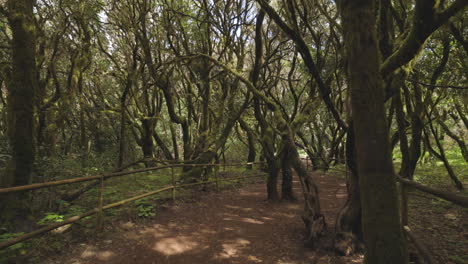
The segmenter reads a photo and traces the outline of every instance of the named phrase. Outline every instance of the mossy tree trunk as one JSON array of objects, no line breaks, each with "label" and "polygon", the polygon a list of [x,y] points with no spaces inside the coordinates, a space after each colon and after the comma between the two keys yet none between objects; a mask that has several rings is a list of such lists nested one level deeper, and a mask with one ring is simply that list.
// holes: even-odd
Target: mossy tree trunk
[{"label": "mossy tree trunk", "polygon": [[362,219],[363,235],[366,248],[365,263],[371,264],[396,263],[407,263],[406,244],[400,219],[397,190],[390,149],[390,145],[385,113],[383,80],[379,71],[380,67],[379,48],[376,31],[375,0],[358,0],[356,1],[339,1],[339,8],[341,13],[348,65],[349,85],[351,92],[352,115],[354,126],[356,148],[357,168],[359,180],[362,210]]},{"label": "mossy tree trunk", "polygon": [[[279,194],[277,188],[277,182],[279,171],[278,157],[275,154],[276,150],[275,145],[275,135],[266,119],[261,106],[261,100],[255,96],[253,100],[254,108],[254,113],[260,128],[260,135],[261,133],[260,141],[262,148],[263,158],[264,156],[267,166],[268,175],[267,182],[267,199],[273,201],[279,199]],[[260,10],[256,18],[255,41],[255,59],[253,68],[249,80],[256,89],[259,78],[262,63],[263,49],[262,25],[266,14],[263,10]]]},{"label": "mossy tree trunk", "polygon": [[[241,118],[239,121],[240,126],[245,132],[247,136],[248,142],[248,156],[247,161],[248,163],[255,162],[256,155],[255,140],[255,134],[246,122]],[[247,169],[251,170],[254,167],[251,165],[247,165]]]},{"label": "mossy tree trunk", "polygon": [[128,146],[129,145],[128,140],[128,130],[127,123],[129,122],[126,111],[127,111],[127,101],[129,94],[131,90],[134,85],[135,79],[135,75],[137,71],[137,65],[138,67],[137,58],[137,48],[134,48],[132,52],[132,63],[127,72],[125,82],[124,88],[120,97],[120,124],[119,147],[119,153],[117,165],[118,168],[122,167],[126,158]]},{"label": "mossy tree trunk", "polygon": [[[281,159],[280,157],[281,163],[282,179],[281,192],[281,196],[282,200],[291,201],[295,201],[297,200],[294,194],[293,189],[293,174],[292,174],[290,158],[294,150],[289,149],[289,144],[287,144],[283,143],[283,147],[281,151]],[[283,136],[283,141],[288,139]]]},{"label": "mossy tree trunk", "polygon": [[359,175],[357,170],[355,145],[354,140],[354,126],[352,120],[349,124],[349,128],[347,132],[346,147],[346,160],[347,167],[350,173],[348,176],[346,184],[348,196],[345,204],[341,209],[336,220],[336,234],[334,244],[335,249],[342,255],[350,255],[360,249],[360,245],[362,242],[362,223],[361,212],[362,210],[361,205],[359,185]]},{"label": "mossy tree trunk", "polygon": [[14,131],[12,140],[14,169],[15,180],[13,185],[24,185],[30,183],[35,150],[33,133],[34,121],[34,103],[36,67],[35,64],[35,28],[32,9],[33,1],[23,0],[9,0],[10,15],[9,20],[13,35],[13,57],[12,82],[9,91],[13,105],[13,123],[10,124]]},{"label": "mossy tree trunk", "polygon": [[[34,98],[36,82],[35,41],[35,26],[33,14],[33,1],[27,0],[8,0],[9,13],[9,21],[13,36],[12,49],[12,71],[11,84],[9,87],[9,103],[12,103],[9,127],[11,138],[10,137],[13,154],[11,165],[13,178],[12,185],[17,186],[30,184],[33,167],[35,149],[34,130]],[[8,208],[0,208],[2,217],[13,219],[24,220],[29,213],[26,193],[21,193],[16,195],[1,205]],[[4,214],[3,210],[9,210]]]},{"label": "mossy tree trunk", "polygon": [[407,98],[406,107],[411,116],[411,142],[409,147],[410,153],[409,159],[410,159],[407,171],[407,174],[410,179],[412,179],[419,159],[421,155],[422,131],[423,133],[424,125],[422,119],[424,105],[423,104],[422,94],[420,85],[415,82],[413,86],[413,95],[414,107],[411,107],[409,89],[403,84],[403,89],[405,93],[405,98]]},{"label": "mossy tree trunk", "polygon": [[302,219],[306,228],[306,232],[305,245],[312,248],[316,245],[318,239],[322,236],[326,229],[326,224],[325,219],[321,212],[318,189],[312,177],[308,173],[301,160],[295,145],[294,134],[293,130],[288,126],[283,136],[283,143],[285,148],[288,149],[288,162],[297,174],[300,180],[303,194],[304,196],[304,209]]}]

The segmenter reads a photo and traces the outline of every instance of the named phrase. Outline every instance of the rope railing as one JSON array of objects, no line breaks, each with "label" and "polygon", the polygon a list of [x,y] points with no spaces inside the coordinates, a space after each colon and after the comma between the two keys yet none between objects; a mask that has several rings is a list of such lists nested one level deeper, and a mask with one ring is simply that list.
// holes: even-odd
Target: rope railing
[{"label": "rope railing", "polygon": [[[251,162],[249,163],[211,164],[175,164],[164,166],[153,167],[125,172],[111,173],[110,174],[76,178],[72,179],[35,184],[0,189],[0,193],[9,193],[32,190],[54,186],[70,184],[80,182],[95,180],[100,180],[97,207],[82,214],[70,217],[58,223],[54,223],[33,231],[0,243],[0,250],[32,238],[63,226],[72,224],[82,219],[96,214],[98,215],[97,228],[98,230],[102,229],[103,217],[103,211],[123,205],[147,197],[166,191],[172,190],[172,199],[176,200],[176,189],[212,183],[216,183],[216,190],[219,191],[219,182],[231,181],[236,180],[260,177],[266,174],[258,174],[247,176],[224,178],[219,178],[217,170],[214,170],[214,179],[191,183],[180,184],[176,184],[174,168],[181,167],[197,167],[238,166],[261,164],[261,162]],[[171,185],[149,192],[123,200],[109,204],[103,206],[103,199],[104,179],[113,177],[129,175],[150,171],[163,169],[171,167]]]}]

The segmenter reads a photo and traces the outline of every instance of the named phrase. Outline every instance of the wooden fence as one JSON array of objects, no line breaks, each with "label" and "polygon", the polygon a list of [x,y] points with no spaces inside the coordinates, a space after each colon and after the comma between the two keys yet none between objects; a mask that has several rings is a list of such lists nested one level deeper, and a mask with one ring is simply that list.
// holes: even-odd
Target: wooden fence
[{"label": "wooden fence", "polygon": [[[82,182],[93,181],[99,181],[97,207],[82,214],[70,217],[61,222],[48,225],[41,228],[6,241],[0,243],[0,250],[11,246],[60,227],[74,223],[88,216],[97,215],[97,229],[101,231],[103,220],[103,211],[123,205],[128,203],[166,191],[172,191],[172,199],[176,200],[176,189],[181,188],[207,184],[211,183],[215,183],[217,192],[219,189],[219,183],[225,181],[230,181],[265,176],[265,174],[259,174],[247,176],[224,178],[218,177],[218,170],[214,168],[213,172],[214,176],[213,179],[199,182],[180,184],[176,184],[176,177],[174,172],[174,168],[187,167],[201,167],[205,168],[212,167],[238,167],[259,164],[263,164],[260,162],[253,162],[249,163],[212,164],[174,164],[152,167],[129,171],[111,173],[93,176],[82,177],[56,181],[26,185],[0,189],[0,194],[29,191],[39,189]],[[149,192],[110,204],[103,205],[104,184],[104,180],[111,178],[132,175],[145,172],[160,170],[167,168],[171,168],[171,185]]]},{"label": "wooden fence", "polygon": [[[412,188],[417,190],[437,197],[468,209],[468,196],[451,192],[440,190],[420,184],[414,181],[397,176],[396,179],[400,184],[401,217],[403,226],[403,230],[408,240],[412,242],[424,260],[426,264],[436,264],[435,260],[431,252],[423,242],[416,236],[408,225],[408,209],[407,205],[408,199],[408,190]],[[322,169],[342,172],[346,174],[346,180],[348,177],[348,169],[340,170],[341,169],[316,167],[313,169]],[[305,161],[307,170],[308,168],[313,166],[309,166],[310,160],[309,158],[301,158]]]},{"label": "wooden fence", "polygon": [[[245,166],[263,163],[256,163],[207,164],[173,164],[147,168],[131,171],[117,172],[106,174],[55,181],[0,189],[0,194],[28,191],[38,189],[55,186],[66,185],[74,183],[99,180],[99,187],[97,207],[82,214],[65,219],[63,222],[51,224],[34,231],[0,243],[0,250],[34,237],[62,226],[74,223],[83,218],[97,214],[97,225],[98,229],[102,228],[103,211],[113,208],[147,197],[163,192],[172,190],[172,199],[176,200],[176,189],[186,187],[211,183],[215,183],[218,191],[220,181],[229,181],[264,176],[264,174],[249,176],[236,177],[224,179],[219,179],[216,168],[214,171],[214,179],[194,183],[180,184],[176,184],[174,168],[183,167],[212,167]],[[104,180],[110,178],[131,175],[151,171],[165,169],[171,167],[171,185],[143,194],[113,203],[107,205],[103,205],[103,200]],[[468,208],[468,196],[440,190],[425,186],[410,180],[402,178],[397,176],[396,178],[399,182],[401,186],[400,198],[404,201],[406,201],[408,187],[430,194],[466,208]],[[408,212],[406,207],[402,206],[402,220],[404,227],[404,231],[409,240],[413,242],[421,255],[427,264],[435,264],[434,259],[425,245],[417,239],[408,225]],[[309,159],[305,159],[307,169],[309,169]],[[337,170],[348,174],[348,169],[342,170]]]}]

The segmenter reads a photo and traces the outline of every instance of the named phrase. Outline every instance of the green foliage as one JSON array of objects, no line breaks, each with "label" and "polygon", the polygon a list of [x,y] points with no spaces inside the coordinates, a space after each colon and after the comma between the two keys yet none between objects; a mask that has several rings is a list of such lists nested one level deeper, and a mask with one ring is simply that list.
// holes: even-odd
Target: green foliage
[{"label": "green foliage", "polygon": [[40,225],[46,225],[52,223],[63,222],[65,216],[57,213],[52,212],[48,212],[42,219],[37,222]]},{"label": "green foliage", "polygon": [[137,207],[137,215],[140,217],[147,218],[152,217],[156,215],[155,209],[154,202],[148,198],[144,198],[135,202],[135,203]]},{"label": "green foliage", "polygon": [[438,206],[438,207],[443,208],[450,208],[452,207],[452,203],[441,198],[437,197],[434,196],[431,200],[431,203]]},{"label": "green foliage", "polygon": [[[0,263],[5,263],[15,257],[19,255],[25,255],[26,253],[26,249],[30,247],[30,243],[28,242],[21,242],[11,246],[5,250],[0,250]],[[25,234],[23,233],[5,233],[1,235],[0,236],[0,242],[4,242],[15,238],[19,236]]]},{"label": "green foliage", "polygon": [[[15,238],[24,234],[23,232],[19,233],[7,233],[0,235],[0,242],[4,242]],[[25,242],[20,242],[22,243],[18,243],[10,247],[10,249],[17,250],[24,248],[26,244]]]},{"label": "green foliage", "polygon": [[[446,151],[446,156],[449,162],[452,166],[459,166],[464,168],[466,172],[467,168],[468,169],[466,162],[463,158],[460,148],[459,148],[455,146]],[[462,173],[461,173],[462,175],[464,174]],[[439,164],[442,165],[444,164]]]},{"label": "green foliage", "polygon": [[463,257],[458,256],[454,255],[450,255],[452,256],[449,256],[449,259],[457,264],[467,264],[468,262],[468,255],[467,255]]},{"label": "green foliage", "polygon": [[66,217],[69,217],[79,215],[85,212],[85,208],[82,207],[78,205],[73,205],[67,209],[67,212]]}]

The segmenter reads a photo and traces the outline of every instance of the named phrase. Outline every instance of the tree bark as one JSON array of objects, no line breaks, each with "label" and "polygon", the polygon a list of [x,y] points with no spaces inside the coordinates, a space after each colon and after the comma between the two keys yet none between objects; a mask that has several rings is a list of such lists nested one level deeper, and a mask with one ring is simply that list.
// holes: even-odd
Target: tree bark
[{"label": "tree bark", "polygon": [[462,190],[464,189],[463,184],[457,177],[447,158],[446,159],[445,151],[438,137],[439,136],[435,130],[432,124],[433,123],[429,123],[429,128],[433,134],[436,145],[439,150],[439,154],[431,145],[429,135],[425,132],[425,144],[429,151],[437,158],[443,162],[444,166],[446,169],[449,176],[458,190]]},{"label": "tree bark", "polygon": [[345,204],[341,209],[336,220],[336,235],[334,241],[335,250],[340,254],[345,255],[351,255],[360,249],[363,240],[362,231],[361,203],[359,185],[359,178],[356,161],[356,153],[354,139],[354,126],[352,121],[349,123],[346,142],[346,156],[347,166],[350,172],[349,178],[348,178],[346,183],[348,196]]},{"label": "tree bark", "polygon": [[[33,170],[33,165],[35,153],[34,126],[34,97],[37,83],[36,79],[35,42],[35,26],[33,14],[33,1],[27,0],[8,0],[9,14],[8,18],[13,35],[12,50],[12,80],[9,89],[9,103],[12,103],[10,116],[9,131],[11,136],[10,141],[13,153],[11,166],[13,178],[12,186],[26,185],[31,183],[31,174]],[[3,201],[0,206],[0,211],[3,218],[17,219],[21,222],[26,220],[26,216],[30,213],[28,209],[27,194],[10,195],[8,201],[2,197]]]},{"label": "tree bark", "polygon": [[300,179],[302,189],[304,197],[304,210],[302,218],[306,228],[306,232],[305,245],[309,247],[314,248],[320,237],[322,236],[326,229],[326,224],[324,216],[321,212],[319,195],[317,186],[312,177],[307,171],[302,162],[297,151],[294,140],[294,134],[289,127],[287,129],[287,134],[283,135],[285,139],[286,148],[289,150],[288,160]]},{"label": "tree bark", "polygon": [[351,90],[352,118],[354,123],[354,128],[362,210],[362,220],[364,241],[366,246],[365,263],[371,264],[398,263],[404,264],[408,262],[405,240],[399,214],[398,196],[393,168],[384,104],[385,99],[383,81],[379,71],[380,62],[379,48],[376,33],[376,26],[375,1],[371,0],[342,1],[338,1],[342,19],[348,66],[349,86]]},{"label": "tree bark", "polygon": [[[297,199],[294,194],[293,189],[293,176],[291,168],[290,160],[290,156],[293,150],[290,150],[288,147],[289,144],[286,144],[282,143],[284,144],[281,155],[281,167],[282,175],[281,196],[282,200],[291,201],[296,201]],[[283,138],[283,140],[287,140],[287,138]]]},{"label": "tree bark", "polygon": [[[255,162],[256,155],[255,142],[255,136],[253,131],[252,130],[245,121],[241,118],[239,121],[240,127],[244,130],[247,135],[248,141],[248,155],[247,162]],[[248,165],[247,168],[247,169],[251,170],[252,169],[252,165]]]}]

